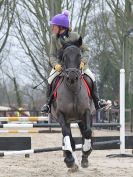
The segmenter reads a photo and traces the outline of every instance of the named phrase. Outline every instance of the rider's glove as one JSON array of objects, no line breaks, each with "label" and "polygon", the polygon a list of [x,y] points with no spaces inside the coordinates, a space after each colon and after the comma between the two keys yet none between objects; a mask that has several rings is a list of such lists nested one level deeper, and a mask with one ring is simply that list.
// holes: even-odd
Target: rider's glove
[{"label": "rider's glove", "polygon": [[84,62],[81,61],[80,65],[80,69],[82,69],[83,70],[85,66]]},{"label": "rider's glove", "polygon": [[62,70],[62,66],[60,64],[56,64],[54,68],[55,68],[56,71],[60,72]]}]

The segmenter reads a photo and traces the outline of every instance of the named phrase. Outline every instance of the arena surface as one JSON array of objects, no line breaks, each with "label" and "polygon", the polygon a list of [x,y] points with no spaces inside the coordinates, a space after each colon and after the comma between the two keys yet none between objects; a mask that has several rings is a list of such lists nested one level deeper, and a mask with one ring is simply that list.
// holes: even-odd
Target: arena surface
[{"label": "arena surface", "polygon": [[[67,168],[63,161],[64,160],[62,151],[45,153],[36,154],[32,154],[31,153],[30,158],[25,158],[24,155],[14,156],[9,156],[1,157],[0,162],[0,177],[68,177],[66,176],[73,177],[133,177],[133,158],[108,158],[105,156],[114,153],[118,153],[121,151],[117,150],[101,150],[103,151],[96,150],[98,151],[93,151],[89,159],[90,166],[86,169],[79,167],[79,171],[74,173],[70,173]],[[52,147],[61,146],[62,142],[62,134],[60,133],[48,134],[50,133],[40,134],[30,134],[24,133],[26,134],[1,134],[0,136],[27,136],[32,137],[32,148],[39,148]],[[94,135],[104,136],[108,135],[112,136],[114,135],[118,135],[118,131],[102,130],[95,130]],[[81,151],[77,151],[76,153],[78,157],[79,163],[80,165],[81,155]],[[74,129],[73,131],[76,136],[80,136],[78,130]],[[131,153],[131,150],[126,151],[130,153]]]}]

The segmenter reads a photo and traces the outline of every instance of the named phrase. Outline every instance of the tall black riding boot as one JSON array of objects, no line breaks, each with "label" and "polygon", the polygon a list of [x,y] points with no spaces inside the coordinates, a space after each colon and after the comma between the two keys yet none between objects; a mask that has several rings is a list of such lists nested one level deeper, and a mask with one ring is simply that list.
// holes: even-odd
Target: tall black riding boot
[{"label": "tall black riding boot", "polygon": [[96,82],[93,82],[93,86],[91,91],[91,95],[93,99],[93,101],[96,109],[97,111],[100,107],[99,102],[100,104],[100,102],[97,89]]},{"label": "tall black riding boot", "polygon": [[47,96],[46,100],[46,104],[41,108],[41,112],[45,113],[49,113],[50,111],[51,95],[51,86],[49,83],[46,88],[46,98]]},{"label": "tall black riding boot", "polygon": [[104,108],[108,105],[107,104],[105,100],[100,100],[98,94],[96,83],[97,82],[93,81],[92,80],[89,76],[85,75],[85,77],[84,77],[88,85],[90,86],[90,90],[93,101],[95,106],[96,110]]},{"label": "tall black riding boot", "polygon": [[105,109],[106,109],[107,105],[108,105],[106,101],[103,99],[99,99],[98,94],[96,83],[97,82],[93,82],[93,87],[91,93],[93,100],[96,110]]}]

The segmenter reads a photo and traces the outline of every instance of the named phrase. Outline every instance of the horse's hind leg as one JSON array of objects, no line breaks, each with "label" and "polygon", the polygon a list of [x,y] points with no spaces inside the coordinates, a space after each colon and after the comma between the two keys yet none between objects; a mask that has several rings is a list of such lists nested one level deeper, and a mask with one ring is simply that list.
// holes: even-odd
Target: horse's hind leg
[{"label": "horse's hind leg", "polygon": [[92,150],[92,134],[91,127],[90,114],[88,110],[85,114],[85,120],[81,122],[78,124],[82,135],[84,141],[83,145],[82,154],[81,166],[84,168],[87,168],[89,165],[88,160],[88,156],[91,154]]},{"label": "horse's hind leg", "polygon": [[66,122],[63,115],[61,113],[59,117],[58,115],[58,122],[60,123],[62,130],[63,137],[64,147],[64,153],[65,157],[64,161],[66,164],[68,168],[72,168],[74,166],[75,162],[74,158],[72,154],[72,149],[73,151],[71,144],[70,135],[71,137],[70,124],[66,123]]}]

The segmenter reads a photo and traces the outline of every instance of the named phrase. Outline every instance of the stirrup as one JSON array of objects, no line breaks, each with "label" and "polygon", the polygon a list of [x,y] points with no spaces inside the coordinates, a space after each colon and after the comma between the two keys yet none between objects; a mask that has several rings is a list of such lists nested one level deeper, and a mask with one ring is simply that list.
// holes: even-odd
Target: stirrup
[{"label": "stirrup", "polygon": [[41,113],[49,113],[50,111],[50,106],[47,104],[45,104],[41,109]]},{"label": "stirrup", "polygon": [[97,103],[99,104],[99,108],[96,110],[100,111],[105,110],[106,111],[112,106],[112,102],[109,100],[106,102],[105,100],[101,100]]}]

